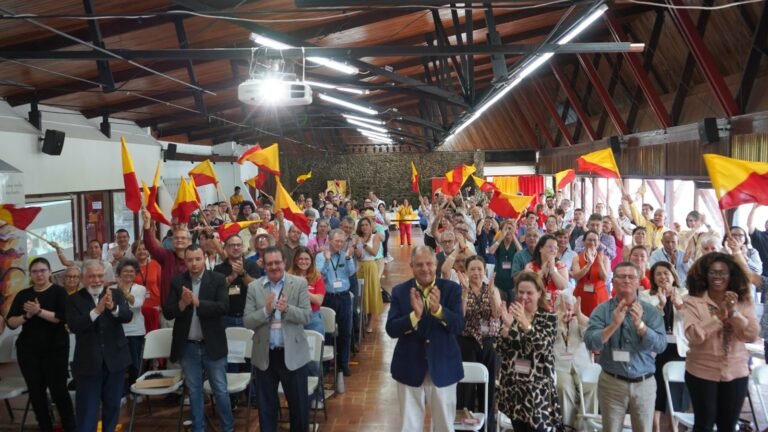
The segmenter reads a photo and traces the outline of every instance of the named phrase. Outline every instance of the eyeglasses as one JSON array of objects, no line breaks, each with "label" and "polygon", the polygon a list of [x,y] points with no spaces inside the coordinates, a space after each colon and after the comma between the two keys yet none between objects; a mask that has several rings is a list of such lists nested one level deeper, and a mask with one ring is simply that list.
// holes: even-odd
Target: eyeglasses
[{"label": "eyeglasses", "polygon": [[236,248],[242,248],[243,246],[243,244],[228,244],[227,247]]},{"label": "eyeglasses", "polygon": [[34,269],[30,270],[30,273],[35,274],[44,274],[48,272],[50,270],[46,268],[42,268],[44,269]]},{"label": "eyeglasses", "polygon": [[731,233],[731,236],[734,237],[744,238],[745,236],[745,234],[741,233]]},{"label": "eyeglasses", "polygon": [[80,276],[76,275],[67,275],[63,278],[67,279],[78,280],[80,279]]},{"label": "eyeglasses", "polygon": [[729,271],[717,271],[711,270],[706,274],[710,277],[724,277],[729,276]]}]

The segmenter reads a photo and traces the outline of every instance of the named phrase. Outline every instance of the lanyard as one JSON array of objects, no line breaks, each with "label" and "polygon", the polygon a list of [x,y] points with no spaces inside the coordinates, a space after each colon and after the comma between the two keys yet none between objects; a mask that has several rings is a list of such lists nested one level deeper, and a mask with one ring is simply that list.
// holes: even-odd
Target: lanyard
[{"label": "lanyard", "polygon": [[342,267],[344,266],[342,265],[341,264],[341,254],[340,252],[336,254],[337,258],[336,264],[334,264],[333,260],[334,256],[331,256],[330,261],[329,259],[331,265],[334,272],[334,276],[335,276],[337,281],[339,279],[337,271],[337,268]]}]

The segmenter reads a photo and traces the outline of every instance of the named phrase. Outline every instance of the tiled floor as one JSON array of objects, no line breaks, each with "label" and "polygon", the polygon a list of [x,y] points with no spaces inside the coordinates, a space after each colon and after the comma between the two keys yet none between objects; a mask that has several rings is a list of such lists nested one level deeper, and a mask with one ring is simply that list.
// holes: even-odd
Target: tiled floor
[{"label": "tiled floor", "polygon": [[[351,366],[352,376],[345,378],[345,393],[335,395],[327,400],[328,414],[327,420],[319,413],[319,430],[341,432],[374,431],[379,432],[396,431],[399,414],[397,406],[396,386],[389,372],[390,363],[395,341],[387,336],[383,327],[386,318],[387,304],[385,310],[378,319],[373,332],[364,336],[359,354],[354,356]],[[169,405],[162,400],[152,402],[153,410],[150,416],[145,406],[139,405],[134,430],[151,432],[175,430],[178,406]],[[389,251],[396,260],[387,265],[382,284],[387,291],[394,285],[411,277],[408,261],[410,250],[406,248],[399,248],[394,237],[390,242]],[[18,430],[18,424],[26,398],[13,399],[12,405],[16,414],[16,420],[11,422],[6,410],[0,405],[0,430]],[[251,424],[246,429],[244,408],[239,408],[235,411],[237,431],[258,431],[258,414],[256,410],[251,410]],[[764,428],[766,424],[758,399],[753,397],[760,424]],[[129,410],[124,408],[122,419],[123,430],[127,430]],[[32,414],[24,430],[37,430]],[[742,418],[751,418],[746,403]],[[8,368],[0,368],[0,376],[7,376]],[[284,424],[284,429],[288,430],[288,425]]]}]

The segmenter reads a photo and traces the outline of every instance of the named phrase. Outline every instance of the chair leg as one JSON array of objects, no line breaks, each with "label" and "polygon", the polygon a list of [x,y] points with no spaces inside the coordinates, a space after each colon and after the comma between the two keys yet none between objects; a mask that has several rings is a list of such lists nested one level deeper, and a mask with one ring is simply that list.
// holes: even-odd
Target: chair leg
[{"label": "chair leg", "polygon": [[11,421],[13,421],[15,420],[13,412],[10,404],[8,399],[5,399],[4,402],[9,415]]},{"label": "chair leg", "polygon": [[25,408],[23,415],[22,420],[19,427],[19,432],[23,431],[26,420],[31,403],[30,399],[28,399]]},{"label": "chair leg", "polygon": [[135,419],[135,412],[137,401],[135,395],[134,397],[131,404],[131,411],[129,423],[129,432],[133,432],[134,423]]}]

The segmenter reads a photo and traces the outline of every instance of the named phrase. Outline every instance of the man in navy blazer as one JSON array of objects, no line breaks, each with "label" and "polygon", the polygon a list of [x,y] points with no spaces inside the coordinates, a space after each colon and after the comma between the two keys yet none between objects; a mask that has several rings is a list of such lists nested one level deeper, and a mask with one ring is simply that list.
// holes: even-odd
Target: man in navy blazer
[{"label": "man in navy blazer", "polygon": [[410,265],[415,278],[394,287],[386,327],[387,334],[398,339],[392,359],[391,370],[393,377],[398,383],[398,397],[402,431],[422,430],[427,404],[431,407],[432,431],[453,430],[456,407],[456,384],[464,377],[460,351],[456,337],[463,331],[465,323],[462,312],[461,287],[453,281],[436,279],[437,260],[430,247],[420,246],[413,250]]},{"label": "man in navy blazer", "polygon": [[77,384],[76,397],[76,414],[79,432],[96,432],[101,404],[102,431],[111,432],[115,430],[119,417],[124,375],[131,361],[127,339],[124,334],[122,325],[131,321],[133,314],[120,289],[106,289],[104,285],[105,266],[100,260],[86,261],[83,278],[84,288],[68,298],[66,313],[67,324],[71,332],[75,334],[76,342],[72,370]]}]

